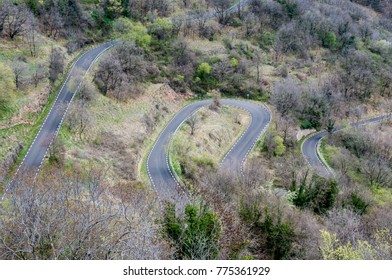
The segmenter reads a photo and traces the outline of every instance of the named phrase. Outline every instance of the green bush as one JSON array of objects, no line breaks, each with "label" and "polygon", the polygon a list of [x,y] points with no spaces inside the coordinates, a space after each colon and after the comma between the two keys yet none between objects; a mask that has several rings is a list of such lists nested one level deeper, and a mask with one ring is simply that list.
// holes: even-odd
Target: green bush
[{"label": "green bush", "polygon": [[275,34],[268,32],[262,32],[258,37],[258,41],[260,48],[264,49],[265,50],[270,50],[273,45],[275,41]]},{"label": "green bush", "polygon": [[155,39],[159,40],[158,41],[162,40],[166,40],[170,39],[173,35],[173,25],[171,20],[166,18],[157,18],[154,22],[149,24],[148,27],[149,33],[153,35]]},{"label": "green bush", "polygon": [[134,22],[129,19],[125,18],[118,18],[113,24],[113,29],[115,33],[115,38],[120,37],[128,41],[135,42],[139,46],[145,49],[151,44],[151,36],[148,34],[146,26],[145,28],[142,23],[138,22]]},{"label": "green bush", "polygon": [[175,259],[214,259],[217,257],[219,250],[219,241],[221,229],[218,218],[205,204],[197,205],[190,204],[186,206],[184,213],[183,218],[177,217],[175,207],[173,204],[167,204],[164,211],[163,228],[164,234],[172,243],[175,248]]},{"label": "green bush", "polygon": [[321,177],[317,176],[312,177],[308,182],[307,178],[307,174],[305,174],[298,187],[295,180],[293,180],[292,185],[291,191],[296,192],[292,201],[294,205],[300,208],[307,208],[312,210],[317,214],[323,214],[329,210],[333,207],[336,201],[337,195],[339,190],[336,181],[332,179],[325,179]]},{"label": "green bush", "polygon": [[282,156],[284,153],[286,149],[286,148],[283,143],[284,142],[283,138],[278,135],[277,134],[274,138],[275,145],[274,154],[277,156]]},{"label": "green bush", "polygon": [[322,42],[323,47],[332,49],[336,47],[337,45],[337,40],[336,36],[334,32],[326,32],[320,36],[320,38]]},{"label": "green bush", "polygon": [[213,88],[217,85],[217,81],[215,80],[211,74],[212,70],[212,68],[209,63],[204,62],[200,64],[196,70],[192,86],[192,90],[203,95],[205,95],[209,90]]},{"label": "green bush", "polygon": [[199,79],[204,79],[208,77],[211,73],[211,66],[207,63],[204,62],[199,65],[196,72],[197,77],[201,78]]},{"label": "green bush", "polygon": [[356,212],[361,215],[366,213],[367,209],[368,209],[369,205],[368,203],[364,201],[362,197],[355,193],[351,193],[349,201],[349,203],[347,204],[351,205],[355,212]]},{"label": "green bush", "polygon": [[240,214],[246,223],[250,225],[253,230],[259,235],[264,242],[263,246],[271,257],[278,260],[286,259],[292,255],[293,244],[295,236],[294,228],[290,221],[283,221],[281,210],[278,209],[276,213],[271,213],[268,207],[264,208],[264,213],[261,212],[257,205],[253,204],[247,205],[241,203]]}]

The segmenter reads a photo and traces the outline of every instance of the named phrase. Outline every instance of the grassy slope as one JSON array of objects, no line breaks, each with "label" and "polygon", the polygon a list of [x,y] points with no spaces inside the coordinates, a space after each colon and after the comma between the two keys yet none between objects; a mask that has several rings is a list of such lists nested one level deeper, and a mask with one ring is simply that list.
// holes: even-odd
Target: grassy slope
[{"label": "grassy slope", "polygon": [[[200,165],[206,164],[218,167],[223,157],[249,124],[250,118],[246,112],[239,109],[224,106],[217,112],[204,107],[196,113],[199,120],[194,135],[190,135],[190,128],[188,124],[184,123],[178,131],[173,140],[172,157],[173,166],[177,174],[181,176],[181,170],[179,162],[181,155],[179,151],[186,151],[191,160]],[[241,120],[239,124],[235,122],[236,115],[239,120]]]},{"label": "grassy slope", "polygon": [[[26,114],[23,120],[30,123],[18,124],[9,128],[0,129],[0,139],[2,143],[0,146],[0,160],[4,160],[9,153],[19,142],[23,148],[18,154],[14,167],[19,164],[25,155],[35,136],[46,117],[63,83],[67,76],[71,66],[76,59],[83,51],[78,51],[69,56],[67,55],[65,60],[66,64],[64,74],[58,79],[50,90],[47,102],[40,112]],[[0,50],[0,61],[9,65],[15,57],[22,55],[27,57],[28,72],[24,73],[27,79],[35,67],[42,61],[48,61],[52,46],[59,47],[65,42],[56,42],[46,38],[40,38],[45,41],[40,47],[39,54],[36,58],[28,57],[28,48],[17,48],[10,51]],[[1,124],[11,123],[12,116],[18,114],[20,109],[25,105],[34,101],[41,92],[49,87],[49,81],[45,80],[36,88],[31,85],[23,87],[12,96],[12,100],[9,104],[11,113],[3,117]],[[5,42],[2,47],[5,48],[4,44],[12,44]],[[12,167],[10,174],[14,171]]]},{"label": "grassy slope", "polygon": [[[81,140],[76,134],[70,132],[66,125],[61,128],[59,138],[64,142],[66,150],[65,161],[65,165],[70,168],[81,168],[91,165],[107,170],[107,179],[113,184],[123,181],[128,181],[136,179],[144,183],[148,183],[148,178],[143,164],[149,151],[160,132],[173,115],[182,107],[185,101],[183,99],[175,100],[157,91],[158,85],[152,85],[147,88],[144,94],[127,102],[117,102],[110,98],[96,93],[95,100],[91,102],[88,109],[92,113],[94,120],[93,126],[88,131]],[[147,135],[145,125],[143,121],[143,116],[147,114],[151,115],[157,112],[155,105],[159,104],[160,108],[167,107],[168,112],[162,113],[162,117],[158,120],[155,127],[151,133]],[[137,165],[131,168],[131,164]]]}]

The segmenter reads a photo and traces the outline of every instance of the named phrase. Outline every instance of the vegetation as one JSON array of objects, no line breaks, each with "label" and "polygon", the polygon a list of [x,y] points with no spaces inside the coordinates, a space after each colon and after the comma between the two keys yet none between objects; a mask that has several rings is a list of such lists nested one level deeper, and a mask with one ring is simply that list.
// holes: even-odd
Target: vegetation
[{"label": "vegetation", "polygon": [[[28,174],[23,178],[14,178],[14,185],[0,205],[0,259],[359,259],[390,259],[392,220],[392,130],[390,120],[368,127],[349,127],[349,123],[380,114],[390,114],[392,109],[392,3],[387,0],[253,0],[229,14],[225,10],[238,1],[212,0],[173,1],[117,0],[0,0],[0,188],[2,193],[15,168],[26,153],[48,112],[75,58],[91,46],[114,40],[119,44],[101,57],[84,81],[69,108],[58,138],[50,148],[39,177],[35,180]],[[144,167],[150,148],[171,117],[192,98],[213,98],[213,104],[190,117],[174,137],[172,149],[173,167],[189,187],[193,201],[183,208],[168,204],[160,216],[157,196],[152,191]],[[272,122],[248,157],[240,175],[219,168],[221,159],[250,121],[247,113],[220,105],[222,96],[266,102],[271,110]],[[298,152],[298,143],[308,134],[326,129],[328,133],[320,150],[337,175],[332,179],[318,177]],[[78,77],[68,85],[74,91],[82,77]],[[204,16],[213,10],[217,17],[209,20]]]},{"label": "vegetation", "polygon": [[218,254],[218,245],[220,234],[220,226],[219,221],[215,214],[208,209],[206,205],[186,205],[184,213],[184,217],[182,218],[177,217],[174,204],[165,206],[163,222],[165,236],[173,243],[176,250],[174,254],[176,259],[215,259]]}]

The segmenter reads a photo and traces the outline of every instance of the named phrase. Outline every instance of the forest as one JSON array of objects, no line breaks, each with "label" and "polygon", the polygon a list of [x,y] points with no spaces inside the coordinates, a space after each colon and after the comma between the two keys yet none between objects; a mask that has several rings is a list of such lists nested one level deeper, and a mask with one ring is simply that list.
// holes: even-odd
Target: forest
[{"label": "forest", "polygon": [[[116,259],[135,259],[314,260],[390,260],[392,254],[392,1],[380,0],[0,0],[0,197],[0,259]],[[160,138],[182,109],[212,99],[212,104],[196,111],[178,126],[168,146],[164,146],[169,171],[187,195],[187,204],[180,207],[174,202],[163,200],[148,164]],[[240,175],[226,168],[223,161],[256,117],[248,111],[225,104],[230,98],[260,105],[270,116],[268,124],[242,160]],[[43,143],[49,147],[36,170],[20,171],[47,119],[55,112],[65,112],[59,126]],[[317,148],[318,161],[327,167],[329,176],[321,174],[304,157],[303,145],[308,137],[326,131]],[[104,44],[112,44],[94,57],[87,68],[81,61]],[[361,126],[354,124],[378,116],[384,117],[378,122]],[[65,89],[73,94],[71,101],[61,100],[59,92]]]}]

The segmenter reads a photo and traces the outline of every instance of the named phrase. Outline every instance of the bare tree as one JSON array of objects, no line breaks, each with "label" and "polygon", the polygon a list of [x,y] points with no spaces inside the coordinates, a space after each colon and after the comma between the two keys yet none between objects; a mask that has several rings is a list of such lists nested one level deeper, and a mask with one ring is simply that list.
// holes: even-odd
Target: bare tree
[{"label": "bare tree", "polygon": [[63,34],[63,28],[65,24],[63,19],[60,13],[60,9],[57,1],[53,1],[53,5],[48,11],[44,11],[42,16],[41,19],[43,22],[43,27],[46,33],[49,37],[56,38]]},{"label": "bare tree", "polygon": [[25,39],[29,47],[30,52],[31,56],[36,57],[38,53],[38,25],[37,21],[33,15],[32,15],[28,18],[27,27],[26,25]]},{"label": "bare tree", "polygon": [[228,20],[228,15],[226,10],[230,7],[230,2],[225,0],[209,0],[209,1],[212,5],[214,8],[215,13],[217,14],[218,22],[221,24],[227,24]]},{"label": "bare tree", "polygon": [[61,49],[56,47],[57,48],[52,48],[51,55],[50,54],[49,73],[49,80],[53,83],[58,79],[59,75],[63,73],[64,71],[64,55]]},{"label": "bare tree", "polygon": [[22,80],[27,69],[26,64],[18,59],[16,59],[13,61],[12,68],[14,75],[14,80],[16,88],[19,88],[22,83]]},{"label": "bare tree", "polygon": [[172,33],[174,36],[178,36],[180,32],[183,25],[184,25],[185,19],[182,17],[172,17],[171,21],[172,23]]},{"label": "bare tree", "polygon": [[78,98],[83,101],[83,105],[88,102],[94,99],[94,98],[96,94],[96,89],[94,85],[90,81],[84,80],[81,85],[78,91]]},{"label": "bare tree", "polygon": [[367,159],[363,159],[363,167],[362,172],[366,175],[366,179],[368,182],[369,186],[373,186],[386,187],[390,186],[392,183],[392,169],[388,167],[390,166],[390,162],[381,156],[379,155],[370,154]]},{"label": "bare tree", "polygon": [[262,63],[261,54],[257,51],[255,51],[252,59],[254,63],[256,66],[256,82],[259,86],[260,83],[261,75],[261,67]]},{"label": "bare tree", "polygon": [[87,168],[83,174],[73,173],[66,173],[57,169],[51,169],[43,180],[39,179],[33,183],[28,177],[19,179],[13,186],[7,194],[7,208],[0,204],[0,259],[7,259],[153,259],[162,258],[165,249],[161,246],[162,242],[156,239],[157,229],[154,225],[151,209],[155,209],[155,202],[151,198],[150,194],[142,191],[137,191],[129,185],[125,186],[119,185],[112,191],[109,185],[105,183],[105,171]]},{"label": "bare tree", "polygon": [[93,116],[88,109],[87,109],[82,100],[77,100],[79,101],[73,102],[67,115],[67,124],[69,129],[73,132],[77,133],[79,137],[80,140],[82,140],[84,134],[92,127],[94,122],[94,118]]},{"label": "bare tree", "polygon": [[191,130],[190,133],[190,135],[194,135],[195,132],[199,125],[199,123],[200,121],[198,116],[197,113],[195,113],[191,115],[192,116],[188,118],[186,122],[189,126]]},{"label": "bare tree", "polygon": [[24,32],[25,24],[31,15],[29,11],[23,4],[15,5],[7,1],[7,2],[4,4],[8,6],[6,7],[7,11],[3,27],[4,31],[11,40],[14,40],[16,36],[20,35]]},{"label": "bare tree", "polygon": [[0,4],[0,36],[3,33],[4,25],[9,12],[9,3],[6,1],[5,1]]},{"label": "bare tree", "polygon": [[32,76],[32,80],[35,87],[37,87],[40,82],[47,77],[47,73],[46,72],[44,63],[39,63],[35,69]]},{"label": "bare tree", "polygon": [[292,79],[288,78],[280,82],[275,83],[272,88],[271,98],[271,102],[275,105],[277,109],[283,117],[294,111],[299,109],[301,92],[300,88]]}]

